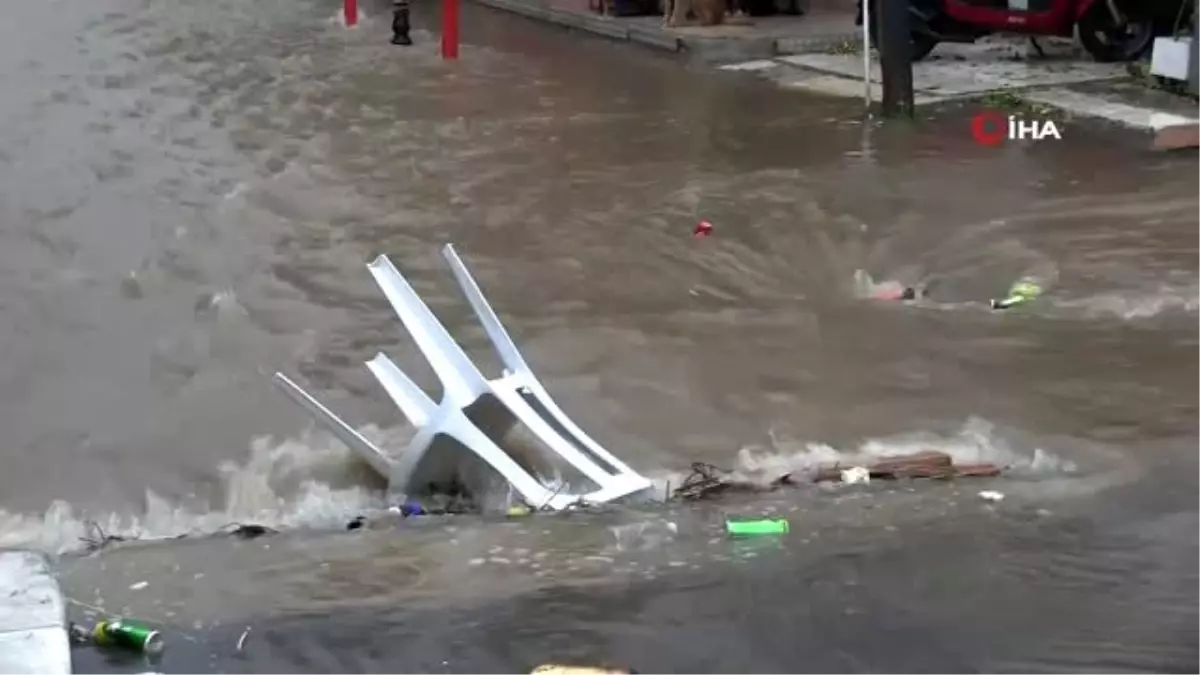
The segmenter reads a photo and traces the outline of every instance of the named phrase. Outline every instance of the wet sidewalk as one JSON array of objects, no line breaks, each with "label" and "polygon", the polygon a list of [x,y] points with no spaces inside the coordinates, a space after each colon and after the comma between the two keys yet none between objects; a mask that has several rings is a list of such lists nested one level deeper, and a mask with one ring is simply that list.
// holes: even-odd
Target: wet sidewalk
[{"label": "wet sidewalk", "polygon": [[859,34],[854,24],[854,15],[837,7],[815,7],[801,15],[779,15],[731,20],[721,25],[708,27],[695,25],[672,28],[665,28],[663,18],[657,15],[624,17],[604,16],[589,9],[588,0],[475,0],[481,4],[572,29],[670,51],[682,51],[710,61],[729,62],[832,50],[854,39]]},{"label": "wet sidewalk", "polygon": [[[1066,41],[1040,41],[1046,55],[1037,55],[1026,39],[1006,36],[986,39],[974,44],[941,44],[930,57],[913,65],[915,100],[917,106],[989,97],[1000,93],[1017,101],[1055,108],[1070,115],[1104,120],[1145,136],[1148,144],[1157,149],[1197,147],[1198,130],[1195,100],[1150,88],[1132,77],[1126,63],[1097,63]],[[860,98],[864,95],[862,52],[850,49],[837,53],[813,53],[754,60],[722,66],[726,70],[750,72],[773,81],[781,87],[834,96]],[[882,94],[878,59],[872,55],[871,99],[878,102]]]}]

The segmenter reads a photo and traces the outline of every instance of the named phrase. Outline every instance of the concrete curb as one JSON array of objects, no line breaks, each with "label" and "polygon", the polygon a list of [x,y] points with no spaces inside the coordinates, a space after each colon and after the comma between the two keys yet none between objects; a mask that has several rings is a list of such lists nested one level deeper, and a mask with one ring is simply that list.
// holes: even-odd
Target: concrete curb
[{"label": "concrete curb", "polygon": [[1183,149],[1200,147],[1200,120],[1147,107],[1127,104],[1084,93],[1061,88],[1022,92],[1022,98],[1080,116],[1108,121],[1128,129],[1146,134],[1150,148],[1158,150]]},{"label": "concrete curb", "polygon": [[65,617],[65,602],[45,556],[27,551],[0,551],[0,674],[34,673],[52,675],[69,675],[72,671],[70,650]]},{"label": "concrete curb", "polygon": [[640,26],[631,26],[628,32],[630,40],[649,47],[675,52],[679,51],[682,47],[682,42],[679,37],[661,30],[648,28]]}]

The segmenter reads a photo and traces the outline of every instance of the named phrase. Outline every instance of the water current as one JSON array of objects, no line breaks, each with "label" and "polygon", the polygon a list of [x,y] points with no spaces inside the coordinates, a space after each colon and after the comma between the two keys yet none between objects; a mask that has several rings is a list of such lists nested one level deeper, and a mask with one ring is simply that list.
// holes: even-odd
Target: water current
[{"label": "water current", "polygon": [[[1061,144],[984,149],[970,142],[965,110],[938,112],[916,127],[864,127],[855,102],[809,97],[649,51],[590,39],[468,4],[462,60],[439,61],[430,8],[417,6],[414,49],[390,47],[386,7],[366,3],[364,24],[344,30],[333,3],[310,0],[98,0],[78,6],[46,0],[9,5],[0,28],[0,402],[0,544],[59,553],[74,618],[105,609],[162,623],[171,638],[164,672],[519,671],[552,659],[616,662],[649,671],[1194,671],[1197,667],[1197,167],[1194,155],[1148,154],[1112,131],[1073,123]],[[648,507],[508,521],[487,517],[414,520],[361,532],[340,532],[349,518],[384,506],[382,485],[269,384],[281,369],[390,446],[411,433],[361,363],[383,348],[428,384],[434,382],[363,265],[386,252],[470,350],[486,344],[436,251],[454,242],[536,370],[569,414],[619,456],[665,485],[702,460],[760,479],[822,463],[929,448],[1012,467],[1005,477],[975,482],[792,490],[689,507]],[[726,514],[787,514],[790,536],[764,542],[729,542],[719,529]],[[901,307],[856,296],[856,270],[878,279],[930,285],[930,299]],[[1025,273],[1046,280],[1047,295],[1021,312],[991,313],[985,303]],[[143,542],[81,557],[88,521]],[[198,538],[234,521],[285,528],[281,536],[247,541]],[[131,672],[144,667],[82,650],[76,669]],[[690,236],[699,218],[715,224],[712,237]],[[984,488],[1006,493],[998,504],[977,497]]]}]

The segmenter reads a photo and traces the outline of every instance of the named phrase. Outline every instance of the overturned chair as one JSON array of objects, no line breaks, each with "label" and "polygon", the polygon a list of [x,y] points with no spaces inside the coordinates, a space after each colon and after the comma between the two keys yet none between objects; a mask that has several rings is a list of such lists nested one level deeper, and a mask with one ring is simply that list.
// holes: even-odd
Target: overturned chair
[{"label": "overturned chair", "polygon": [[[514,488],[528,505],[540,508],[560,509],[581,503],[605,503],[649,490],[651,482],[628,467],[583,432],[555,403],[529,367],[451,244],[441,251],[506,369],[500,378],[487,379],[385,255],[379,257],[367,267],[443,385],[443,399],[437,404],[382,351],[365,364],[417,431],[405,450],[395,457],[383,451],[280,372],[275,375],[276,384],[378,472],[387,477],[391,495],[407,495],[416,487],[412,484],[416,470],[442,437],[449,437],[482,459]],[[487,396],[499,402],[508,419],[500,426],[508,429],[519,420],[551,451],[585,477],[590,486],[587,492],[548,486],[506,451],[478,423],[471,410]]]}]

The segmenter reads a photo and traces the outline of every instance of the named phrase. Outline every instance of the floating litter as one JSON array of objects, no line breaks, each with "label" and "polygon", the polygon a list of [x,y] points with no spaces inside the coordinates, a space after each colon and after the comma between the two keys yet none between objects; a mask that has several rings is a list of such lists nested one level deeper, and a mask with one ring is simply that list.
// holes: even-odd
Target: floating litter
[{"label": "floating litter", "polygon": [[1041,286],[1033,280],[1028,278],[1024,278],[1019,280],[1012,285],[1003,299],[991,299],[991,308],[996,309],[1007,309],[1036,299],[1042,292]]},{"label": "floating litter", "polygon": [[760,519],[762,520],[738,521],[726,520],[726,528],[728,533],[735,536],[752,536],[784,534],[789,532],[789,522],[785,519]]}]

